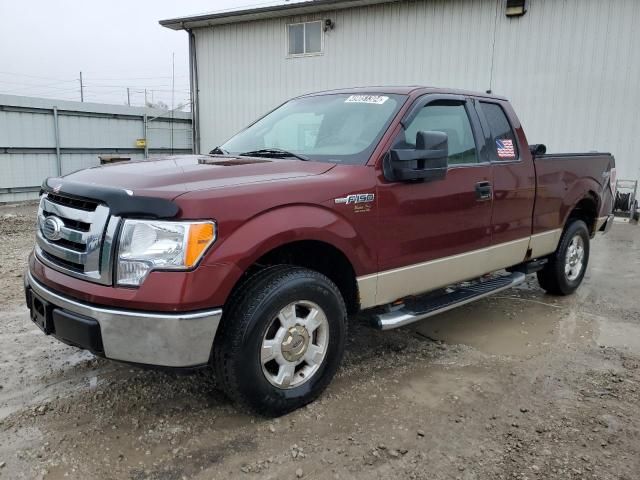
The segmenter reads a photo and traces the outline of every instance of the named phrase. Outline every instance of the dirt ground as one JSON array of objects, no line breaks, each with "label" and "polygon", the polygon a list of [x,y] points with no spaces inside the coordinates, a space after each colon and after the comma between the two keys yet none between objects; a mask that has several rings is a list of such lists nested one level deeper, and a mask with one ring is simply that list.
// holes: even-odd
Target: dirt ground
[{"label": "dirt ground", "polygon": [[640,479],[640,226],[617,223],[611,232],[592,243],[592,257],[585,282],[575,295],[559,299],[543,294],[533,276],[527,284],[399,331],[379,332],[368,327],[365,318],[352,319],[347,356],[337,378],[318,402],[276,420],[257,417],[236,409],[217,391],[210,370],[186,376],[141,369],[100,359],[46,337],[29,320],[22,296],[22,270],[33,240],[35,206],[0,207],[0,471],[0,478],[173,480],[238,478],[487,479]]}]

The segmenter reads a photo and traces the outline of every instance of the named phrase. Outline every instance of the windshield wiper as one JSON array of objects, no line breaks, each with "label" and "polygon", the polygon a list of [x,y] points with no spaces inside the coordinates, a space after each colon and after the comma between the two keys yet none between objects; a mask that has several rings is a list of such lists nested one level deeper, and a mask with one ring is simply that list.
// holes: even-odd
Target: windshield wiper
[{"label": "windshield wiper", "polygon": [[243,156],[269,157],[280,158],[293,157],[305,161],[309,161],[310,159],[304,155],[298,154],[293,153],[285,150],[274,148],[266,148],[253,151],[245,152],[238,155]]},{"label": "windshield wiper", "polygon": [[230,153],[219,146],[214,147],[212,150],[208,153],[213,155],[214,154],[218,155],[219,154],[223,155],[227,155]]}]

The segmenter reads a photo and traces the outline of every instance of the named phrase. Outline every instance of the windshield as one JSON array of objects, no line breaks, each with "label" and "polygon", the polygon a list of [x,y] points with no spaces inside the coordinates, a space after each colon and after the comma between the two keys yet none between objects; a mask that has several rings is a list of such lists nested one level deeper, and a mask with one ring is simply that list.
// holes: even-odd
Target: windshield
[{"label": "windshield", "polygon": [[[402,95],[360,94],[356,95],[344,94],[327,94],[294,99],[284,104],[236,135],[218,148],[232,154],[255,153],[260,150],[279,150],[282,157],[288,152],[311,160],[350,164],[365,164],[397,111],[405,99]],[[266,154],[277,155],[277,152],[262,152]]]}]

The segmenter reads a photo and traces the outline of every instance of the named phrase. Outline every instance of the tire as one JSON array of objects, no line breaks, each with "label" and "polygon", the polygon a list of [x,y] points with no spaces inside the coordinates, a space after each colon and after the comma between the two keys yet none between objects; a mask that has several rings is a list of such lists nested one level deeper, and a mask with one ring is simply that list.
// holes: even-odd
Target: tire
[{"label": "tire", "polygon": [[336,285],[321,273],[294,266],[280,265],[261,270],[238,287],[225,307],[221,326],[214,343],[213,357],[217,380],[225,394],[238,404],[265,416],[279,416],[296,409],[316,399],[330,383],[340,364],[345,350],[347,323],[347,313],[345,303]]},{"label": "tire", "polygon": [[[579,286],[584,278],[589,258],[590,247],[589,243],[590,239],[588,228],[584,221],[577,219],[570,219],[562,235],[556,251],[549,257],[548,262],[543,269],[537,272],[538,284],[550,294],[564,296],[573,293]],[[583,248],[581,253],[579,247]],[[580,260],[578,265],[578,257]]]}]

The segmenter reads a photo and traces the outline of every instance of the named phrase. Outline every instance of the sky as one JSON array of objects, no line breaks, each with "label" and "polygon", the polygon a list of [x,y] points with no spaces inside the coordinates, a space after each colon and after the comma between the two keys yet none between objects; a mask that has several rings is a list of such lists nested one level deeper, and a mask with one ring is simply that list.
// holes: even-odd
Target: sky
[{"label": "sky", "polygon": [[127,87],[129,87],[131,105],[144,106],[144,89],[147,88],[147,99],[171,105],[172,91],[172,56],[175,52],[175,107],[189,101],[188,42],[187,32],[175,31],[159,26],[158,20],[255,5],[262,6],[284,2],[280,0],[89,0],[0,0],[0,17],[2,24],[0,31],[0,93],[72,100],[80,100],[79,71],[83,74],[85,102],[127,104]]}]

